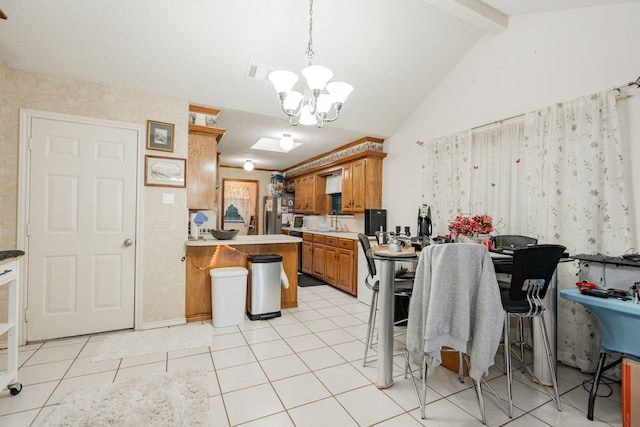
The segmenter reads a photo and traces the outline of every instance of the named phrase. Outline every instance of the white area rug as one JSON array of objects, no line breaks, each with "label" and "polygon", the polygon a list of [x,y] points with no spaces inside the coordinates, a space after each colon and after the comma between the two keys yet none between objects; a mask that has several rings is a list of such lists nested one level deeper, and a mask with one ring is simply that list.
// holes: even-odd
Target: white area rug
[{"label": "white area rug", "polygon": [[131,332],[111,336],[103,340],[92,361],[97,361],[138,356],[154,353],[209,346],[213,344],[213,326],[209,324],[189,324],[173,327]]},{"label": "white area rug", "polygon": [[42,425],[54,427],[96,426],[143,426],[148,427],[185,426],[203,426],[208,424],[209,400],[207,390],[207,374],[203,371],[187,370],[141,378],[132,378],[109,385],[76,390],[66,395],[58,406],[46,417]]}]

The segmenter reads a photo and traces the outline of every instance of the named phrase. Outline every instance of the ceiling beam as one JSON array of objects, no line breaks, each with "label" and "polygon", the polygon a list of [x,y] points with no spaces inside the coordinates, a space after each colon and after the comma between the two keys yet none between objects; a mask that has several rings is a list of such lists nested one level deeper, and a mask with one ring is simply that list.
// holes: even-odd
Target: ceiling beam
[{"label": "ceiling beam", "polygon": [[497,10],[478,0],[423,0],[427,3],[484,31],[493,34],[497,34],[508,28],[508,16]]}]

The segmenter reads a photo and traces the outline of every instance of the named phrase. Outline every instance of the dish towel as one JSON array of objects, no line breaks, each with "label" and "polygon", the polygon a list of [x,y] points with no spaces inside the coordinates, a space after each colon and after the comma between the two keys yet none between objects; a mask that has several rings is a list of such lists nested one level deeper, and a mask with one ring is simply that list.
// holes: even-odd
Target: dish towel
[{"label": "dish towel", "polygon": [[198,212],[194,218],[193,221],[195,225],[199,227],[202,224],[207,221],[208,221],[208,217],[204,214],[202,212]]}]

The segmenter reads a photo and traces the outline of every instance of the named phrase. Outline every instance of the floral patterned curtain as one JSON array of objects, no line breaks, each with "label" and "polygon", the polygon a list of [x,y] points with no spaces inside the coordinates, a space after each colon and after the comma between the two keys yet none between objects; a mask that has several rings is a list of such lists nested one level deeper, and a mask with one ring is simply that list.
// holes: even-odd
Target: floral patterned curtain
[{"label": "floral patterned curtain", "polygon": [[525,188],[526,170],[526,158],[524,154],[524,121],[522,117],[516,122],[495,126],[486,130],[474,132],[472,136],[471,155],[473,166],[471,173],[471,214],[487,214],[493,217],[493,224],[497,233],[527,235],[527,227],[526,192],[521,190]]},{"label": "floral patterned curtain", "polygon": [[[542,242],[563,244],[572,253],[620,255],[630,247],[631,228],[623,172],[623,162],[614,92],[610,90],[554,105],[525,115],[525,141],[527,164],[527,187],[528,235],[536,237]],[[557,340],[559,360],[588,371],[595,369],[599,352],[599,333],[596,321],[581,305],[558,298]],[[563,263],[558,270],[558,285],[560,289],[575,287],[577,266]]]},{"label": "floral patterned curtain", "polygon": [[423,177],[423,202],[432,206],[432,221],[434,225],[434,236],[448,234],[447,226],[449,221],[457,215],[470,212],[470,198],[471,141],[470,132],[467,131],[441,137],[423,144],[425,162],[423,166],[424,170]]},{"label": "floral patterned curtain", "polygon": [[[596,94],[557,104],[526,114],[523,122],[502,125],[485,131],[463,132],[439,138],[424,144],[424,200],[431,205],[435,227],[434,234],[446,234],[448,222],[458,215],[486,213],[493,216],[499,232],[503,229],[509,234],[522,234],[535,237],[541,242],[563,244],[571,254],[593,254],[618,255],[626,252],[631,246],[631,229],[615,95],[614,90],[606,90]],[[598,361],[600,336],[597,320],[581,305],[559,298],[557,310],[557,353],[559,361],[593,372]],[[558,269],[558,287],[562,289],[575,287],[577,263],[561,263]]]}]

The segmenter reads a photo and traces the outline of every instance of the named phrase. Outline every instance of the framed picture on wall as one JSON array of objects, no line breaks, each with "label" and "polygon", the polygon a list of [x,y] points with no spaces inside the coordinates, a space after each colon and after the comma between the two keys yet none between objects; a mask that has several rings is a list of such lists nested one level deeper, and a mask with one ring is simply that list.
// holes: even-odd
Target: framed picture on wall
[{"label": "framed picture on wall", "polygon": [[173,152],[174,148],[174,124],[153,121],[149,120],[147,123],[147,143],[146,147],[147,149]]},{"label": "framed picture on wall", "polygon": [[186,159],[168,157],[150,156],[148,154],[145,158],[145,186],[186,187]]}]

